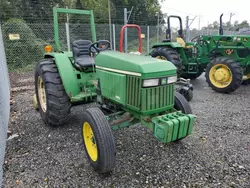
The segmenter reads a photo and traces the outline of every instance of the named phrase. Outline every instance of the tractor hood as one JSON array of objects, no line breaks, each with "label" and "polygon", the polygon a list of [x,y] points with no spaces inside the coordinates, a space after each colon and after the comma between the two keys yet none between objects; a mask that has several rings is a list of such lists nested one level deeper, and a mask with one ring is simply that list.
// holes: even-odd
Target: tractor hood
[{"label": "tractor hood", "polygon": [[104,69],[116,72],[119,71],[122,73],[127,74],[137,75],[142,77],[143,78],[151,78],[165,76],[176,75],[176,67],[170,62],[166,62],[166,60],[162,60],[150,57],[150,56],[137,55],[124,53],[113,51],[103,51],[97,55],[95,59],[96,65],[97,68]]}]

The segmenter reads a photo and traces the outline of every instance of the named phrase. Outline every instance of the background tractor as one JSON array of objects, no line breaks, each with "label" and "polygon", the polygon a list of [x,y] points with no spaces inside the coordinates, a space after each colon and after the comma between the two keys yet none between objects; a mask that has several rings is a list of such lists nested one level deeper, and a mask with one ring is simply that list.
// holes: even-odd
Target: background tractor
[{"label": "background tractor", "polygon": [[[37,63],[35,73],[35,89],[38,106],[42,119],[46,124],[53,125],[61,125],[67,122],[70,112],[71,107],[83,103],[91,103],[96,102],[96,107],[85,108],[81,116],[81,121],[83,144],[89,160],[93,168],[100,173],[110,172],[115,166],[116,149],[115,145],[115,141],[112,131],[138,123],[151,129],[155,137],[164,144],[182,139],[192,133],[195,117],[192,113],[190,106],[186,99],[173,89],[177,80],[176,68],[172,63],[146,56],[133,55],[109,50],[110,46],[109,42],[105,40],[96,41],[93,11],[54,8],[54,27],[55,34],[56,50],[52,50],[50,46],[46,46],[47,53],[44,54],[44,59]],[[93,42],[89,40],[78,40],[73,42],[72,47],[72,52],[66,52],[61,50],[58,33],[58,13],[73,14],[82,14],[90,16],[92,35]]]},{"label": "background tractor", "polygon": [[[179,16],[168,16],[168,26],[166,39],[161,43],[153,45],[152,51],[149,53],[153,57],[163,59],[170,61],[177,67],[178,73],[179,76],[184,78],[193,79],[198,78],[204,71],[205,73],[206,81],[213,90],[223,93],[229,93],[235,91],[241,84],[243,80],[244,83],[249,82],[250,76],[250,36],[227,36],[223,35],[222,20],[223,13],[220,17],[220,26],[219,35],[213,36],[208,36],[204,35],[195,37],[189,42],[185,42],[183,34],[182,21]],[[172,40],[170,21],[171,18],[175,18],[179,19],[180,27],[176,41]]]}]

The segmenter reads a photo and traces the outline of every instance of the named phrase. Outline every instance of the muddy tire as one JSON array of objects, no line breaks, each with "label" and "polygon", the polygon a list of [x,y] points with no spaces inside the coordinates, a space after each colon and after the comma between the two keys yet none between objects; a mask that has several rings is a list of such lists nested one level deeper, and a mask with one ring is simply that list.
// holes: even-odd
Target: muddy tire
[{"label": "muddy tire", "polygon": [[70,113],[71,104],[68,96],[64,88],[56,65],[52,59],[45,59],[38,63],[37,63],[35,71],[35,90],[37,101],[38,107],[42,120],[47,124],[52,126],[56,126],[64,124],[68,120]]}]

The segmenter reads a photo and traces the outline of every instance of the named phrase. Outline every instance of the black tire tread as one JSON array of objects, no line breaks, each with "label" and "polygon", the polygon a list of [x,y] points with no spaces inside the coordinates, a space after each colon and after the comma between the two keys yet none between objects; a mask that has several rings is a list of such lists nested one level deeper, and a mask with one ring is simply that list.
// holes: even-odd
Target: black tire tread
[{"label": "black tire tread", "polygon": [[[243,73],[239,63],[230,58],[226,57],[220,57],[213,59],[207,66],[205,75],[206,79],[206,81],[211,88],[217,92],[224,93],[228,93],[233,92],[238,88],[239,88],[242,83]],[[228,86],[224,88],[218,88],[214,86],[211,82],[209,78],[209,72],[212,67],[217,64],[223,64],[227,65],[230,69],[233,75],[233,78],[232,83]]]},{"label": "black tire tread", "polygon": [[168,61],[172,62],[176,67],[177,69],[177,73],[178,77],[179,77],[182,71],[182,66],[180,57],[176,50],[173,49],[169,47],[160,47],[156,48],[152,51],[151,56],[155,58],[155,57],[160,56],[164,56],[167,60]]},{"label": "black tire tread", "polygon": [[[95,123],[91,125],[91,127],[94,132],[95,139],[97,140],[98,148],[98,164],[93,164],[93,163],[90,158],[90,161],[95,170],[100,173],[108,173],[112,171],[114,169],[115,165],[116,149],[115,144],[115,140],[110,126],[104,114],[99,108],[95,107],[91,108],[87,108],[84,113],[83,115],[83,119],[82,124],[84,123],[86,117],[87,120],[90,117],[94,122]],[[102,143],[103,144],[98,144],[98,143]],[[86,152],[87,154],[87,151],[85,147]]]},{"label": "black tire tread", "polygon": [[186,100],[184,96],[177,92],[175,92],[174,97],[175,97],[174,102],[174,107],[176,110],[180,110],[185,114],[192,114],[192,110],[190,105],[187,100]]},{"label": "black tire tread", "polygon": [[[45,114],[41,109],[40,108],[40,113],[44,113],[42,116],[45,123],[54,126],[56,126],[64,124],[69,119],[70,113],[71,104],[68,96],[64,88],[59,74],[56,65],[52,59],[47,59],[43,60],[37,64],[35,76],[36,74],[36,77],[39,71],[41,75],[44,78],[46,94],[47,102],[47,110]],[[40,106],[39,102],[37,90],[36,88],[36,94],[38,103]],[[37,83],[35,83],[36,85],[37,87]]]}]

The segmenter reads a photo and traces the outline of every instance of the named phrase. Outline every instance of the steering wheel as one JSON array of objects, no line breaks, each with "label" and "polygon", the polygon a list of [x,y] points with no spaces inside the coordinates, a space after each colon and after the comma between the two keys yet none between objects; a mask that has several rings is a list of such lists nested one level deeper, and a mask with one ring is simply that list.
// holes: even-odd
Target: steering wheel
[{"label": "steering wheel", "polygon": [[93,43],[89,46],[89,51],[93,53],[101,53],[99,52],[104,51],[110,48],[111,45],[109,41],[105,40],[100,40],[98,41],[97,41]]},{"label": "steering wheel", "polygon": [[196,36],[190,40],[192,41],[190,42],[196,42],[200,41],[201,36],[199,35],[197,36]]}]

